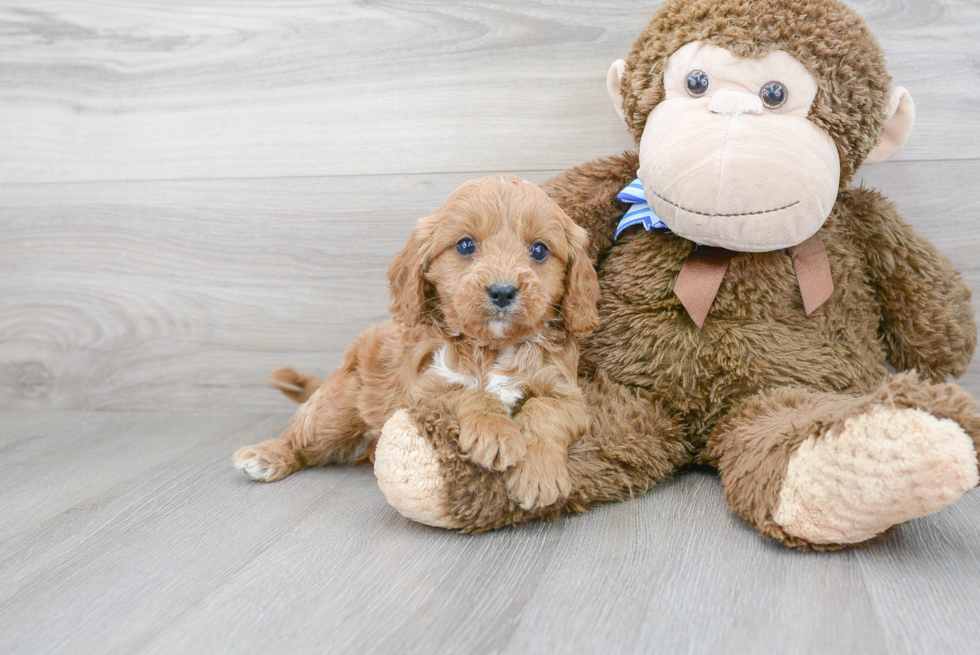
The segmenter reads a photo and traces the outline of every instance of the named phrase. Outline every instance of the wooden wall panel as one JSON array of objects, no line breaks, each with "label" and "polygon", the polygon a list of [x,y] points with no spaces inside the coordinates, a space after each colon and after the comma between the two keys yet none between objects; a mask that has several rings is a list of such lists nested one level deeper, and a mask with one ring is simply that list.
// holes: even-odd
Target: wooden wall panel
[{"label": "wooden wall panel", "polygon": [[[115,0],[20,2],[0,8],[0,407],[127,409],[290,409],[263,385],[267,371],[285,362],[328,371],[356,332],[386,317],[385,267],[416,221],[463,180],[488,172],[513,171],[535,181],[592,157],[617,153],[631,143],[604,93],[608,62],[624,54],[656,4],[611,0],[571,3],[391,1],[371,3],[249,0],[163,3]],[[962,267],[973,288],[980,291],[976,229],[980,143],[979,6],[965,0],[864,0],[852,3],[868,18],[889,54],[896,79],[913,90],[919,110],[918,129],[897,161],[868,169],[867,179],[881,188]],[[975,363],[966,383],[980,391],[980,369]]]},{"label": "wooden wall panel", "polygon": [[426,214],[469,176],[457,175],[110,183],[4,187],[0,239],[0,407],[115,408],[287,408],[280,397],[264,386],[267,373],[284,362],[330,369],[351,339],[363,328],[387,319],[387,291],[383,276],[392,255],[403,246],[416,220]]},{"label": "wooden wall panel", "polygon": [[[577,2],[506,0],[479,2],[394,1],[363,3],[328,1],[280,2],[228,0],[157,2],[106,0],[47,2],[16,0],[0,6],[0,180],[20,182],[482,172],[560,169],[628,145],[629,140],[605,93],[605,74],[612,61],[625,55],[657,3],[620,0]],[[870,21],[888,53],[894,78],[913,92],[919,106],[919,126],[902,160],[980,157],[980,86],[975,63],[980,55],[980,6],[967,0],[864,0],[853,3]]]},{"label": "wooden wall panel", "polygon": [[[341,351],[357,332],[387,317],[387,293],[383,278],[390,256],[402,246],[413,224],[469,176],[455,175],[192,181],[50,185],[9,185],[3,188],[0,242],[0,407],[44,407],[100,409],[205,408],[289,409],[283,400],[264,386],[268,371],[287,363],[324,372],[336,365]],[[980,239],[969,218],[980,212],[980,199],[964,193],[980,175],[979,162],[886,163],[866,170],[867,181],[890,194],[910,221],[930,236],[962,269],[973,289],[980,294]],[[968,382],[980,392],[980,368],[974,363]],[[548,173],[526,175],[540,182]]]}]

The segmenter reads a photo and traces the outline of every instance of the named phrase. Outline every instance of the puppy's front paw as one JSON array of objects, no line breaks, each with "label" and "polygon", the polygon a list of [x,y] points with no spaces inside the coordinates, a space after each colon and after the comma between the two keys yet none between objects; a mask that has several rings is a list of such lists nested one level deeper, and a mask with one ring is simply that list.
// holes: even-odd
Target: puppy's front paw
[{"label": "puppy's front paw", "polygon": [[554,452],[544,448],[531,446],[524,460],[518,463],[514,470],[507,474],[506,483],[509,492],[520,504],[523,509],[529,510],[534,508],[547,507],[568,496],[571,490],[571,480],[567,466],[567,458],[564,452]]},{"label": "puppy's front paw", "polygon": [[235,452],[233,459],[235,466],[253,479],[265,482],[271,482],[279,480],[287,476],[296,469],[292,464],[274,450],[266,447],[262,443],[254,446],[244,447]]},{"label": "puppy's front paw", "polygon": [[498,470],[505,470],[513,466],[525,456],[526,450],[525,440],[517,424],[506,416],[489,414],[473,414],[460,418],[459,449],[471,460],[487,468]]}]

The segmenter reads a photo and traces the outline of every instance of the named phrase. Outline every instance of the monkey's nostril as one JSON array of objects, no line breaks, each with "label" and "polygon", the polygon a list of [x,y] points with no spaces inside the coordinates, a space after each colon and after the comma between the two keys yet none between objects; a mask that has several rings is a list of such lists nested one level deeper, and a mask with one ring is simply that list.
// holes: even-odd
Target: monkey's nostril
[{"label": "monkey's nostril", "polygon": [[715,93],[708,105],[708,110],[714,113],[726,116],[737,116],[743,114],[762,115],[764,108],[761,98],[757,95],[741,92],[722,89]]},{"label": "monkey's nostril", "polygon": [[487,288],[487,292],[493,304],[500,308],[505,308],[513,303],[518,293],[516,286],[509,284],[496,283]]}]

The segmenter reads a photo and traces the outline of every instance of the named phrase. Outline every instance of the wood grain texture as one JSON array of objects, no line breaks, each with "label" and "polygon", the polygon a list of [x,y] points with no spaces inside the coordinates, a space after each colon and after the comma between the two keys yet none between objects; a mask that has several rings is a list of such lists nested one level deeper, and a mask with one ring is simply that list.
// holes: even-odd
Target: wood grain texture
[{"label": "wood grain texture", "polygon": [[[980,161],[945,161],[941,162],[888,162],[860,169],[855,183],[878,189],[893,202],[906,221],[936,245],[954,263],[973,292],[974,319],[980,324],[980,234],[976,228],[980,214],[980,187],[976,182],[980,177]],[[968,371],[958,382],[968,389],[975,397],[980,398],[980,356],[974,356]]]},{"label": "wood grain texture", "polygon": [[40,406],[58,408],[289,408],[285,400],[266,386],[267,373],[285,363],[330,370],[356,333],[388,318],[384,273],[391,256],[403,246],[412,227],[468,175],[345,178],[88,184],[4,187],[0,219],[0,289],[0,406]]},{"label": "wood grain texture", "polygon": [[[980,492],[974,491],[940,514],[904,526],[894,539],[873,550],[857,553],[863,579],[876,607],[885,642],[890,652],[912,655],[919,653],[967,653],[977,650],[977,603],[980,598],[980,588],[973,577],[980,568]],[[947,604],[946,600],[961,597],[966,600]],[[964,643],[965,635],[973,643]],[[938,539],[944,544],[937,548]]]},{"label": "wood grain texture", "polygon": [[[167,3],[120,0],[41,2],[14,0],[0,8],[0,182],[178,179],[557,170],[626,146],[630,142],[606,95],[604,81],[610,63],[624,55],[658,3],[617,0],[578,2],[499,0],[492,2],[382,2],[215,0]],[[980,70],[980,6],[968,0],[859,0],[851,4],[867,17],[888,53],[894,78],[912,91],[919,109],[918,129],[901,157],[906,160],[980,158]]]},{"label": "wood grain texture", "polygon": [[281,414],[4,412],[0,418],[0,453],[16,452],[18,477],[0,490],[38,499],[30,514],[20,513],[20,501],[0,504],[0,651],[14,653],[350,652],[581,653],[842,653],[972,653],[980,634],[975,618],[980,608],[980,496],[976,490],[947,510],[904,526],[890,541],[865,550],[836,554],[796,553],[764,541],[728,511],[714,474],[690,472],[634,501],[609,506],[585,515],[472,537],[413,524],[386,506],[368,467],[306,470],[275,484],[252,483],[230,466],[233,448],[275,433],[288,418]]},{"label": "wood grain texture", "polygon": [[[289,402],[266,387],[266,375],[286,363],[326,374],[338,363],[340,353],[360,330],[387,318],[387,293],[383,278],[390,257],[402,246],[413,224],[469,176],[461,174],[330,178],[12,185],[0,186],[0,298],[0,408],[44,407],[66,409],[289,409]],[[865,180],[891,196],[905,216],[950,256],[980,295],[979,237],[973,223],[980,210],[980,163],[973,161],[889,162],[865,170]],[[963,382],[980,396],[980,359]],[[549,173],[525,173],[526,178],[541,182]]]}]

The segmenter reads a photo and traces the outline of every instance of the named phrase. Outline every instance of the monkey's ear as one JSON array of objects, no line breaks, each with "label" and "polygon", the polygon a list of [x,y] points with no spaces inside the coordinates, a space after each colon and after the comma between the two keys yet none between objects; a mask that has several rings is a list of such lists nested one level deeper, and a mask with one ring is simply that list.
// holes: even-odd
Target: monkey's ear
[{"label": "monkey's ear", "polygon": [[424,218],[412,233],[407,244],[394,258],[389,267],[387,274],[391,298],[390,312],[408,326],[419,325],[423,320],[423,313],[425,302],[425,281],[424,272],[427,266],[426,255],[428,248],[429,232],[427,222]]},{"label": "monkey's ear", "polygon": [[912,97],[904,87],[895,87],[891,89],[886,113],[887,121],[878,143],[865,159],[866,164],[880,163],[889,159],[897,153],[906,143],[912,131],[915,118],[915,107]]},{"label": "monkey's ear", "polygon": [[623,101],[621,83],[626,64],[625,60],[619,59],[612,64],[607,74],[607,88],[615,107],[617,113],[622,120],[624,118]]}]

